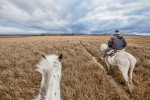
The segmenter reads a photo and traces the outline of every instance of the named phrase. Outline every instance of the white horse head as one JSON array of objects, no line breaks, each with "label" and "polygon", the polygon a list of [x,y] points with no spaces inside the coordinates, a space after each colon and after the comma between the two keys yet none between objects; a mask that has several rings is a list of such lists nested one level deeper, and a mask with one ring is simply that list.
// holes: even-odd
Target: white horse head
[{"label": "white horse head", "polygon": [[[123,76],[123,77],[128,85],[130,93],[131,91],[132,93],[132,75],[134,67],[135,67],[136,61],[135,57],[134,57],[130,54],[129,53],[124,51],[124,50],[117,52],[114,56],[110,57],[111,56],[106,56],[105,59],[106,64],[109,71],[109,65],[114,65],[118,66],[118,67],[121,72]],[[101,44],[100,48],[101,50],[102,53],[104,50],[108,48],[108,45],[104,44]]]},{"label": "white horse head", "polygon": [[61,66],[62,53],[60,56],[54,55],[49,55],[43,56],[42,60],[40,62],[37,66],[37,71],[41,73],[42,75],[42,79],[41,83],[40,92],[38,96],[35,100],[60,100],[60,88],[61,72],[62,64]]},{"label": "white horse head", "polygon": [[101,44],[100,48],[101,50],[101,52],[107,49],[108,47],[108,45],[106,44]]}]

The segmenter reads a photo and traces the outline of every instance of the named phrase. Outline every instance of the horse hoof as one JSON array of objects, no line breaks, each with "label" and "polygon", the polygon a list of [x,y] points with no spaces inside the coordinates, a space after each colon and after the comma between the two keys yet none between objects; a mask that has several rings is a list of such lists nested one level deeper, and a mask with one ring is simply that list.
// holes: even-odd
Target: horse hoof
[{"label": "horse hoof", "polygon": [[124,82],[120,82],[120,84],[125,86],[127,84]]},{"label": "horse hoof", "polygon": [[107,74],[111,74],[111,73],[107,68]]}]

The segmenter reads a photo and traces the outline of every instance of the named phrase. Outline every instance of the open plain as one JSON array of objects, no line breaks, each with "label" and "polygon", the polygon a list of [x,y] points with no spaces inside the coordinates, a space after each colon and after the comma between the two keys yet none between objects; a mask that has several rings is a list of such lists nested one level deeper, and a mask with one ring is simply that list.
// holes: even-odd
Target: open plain
[{"label": "open plain", "polygon": [[106,66],[104,61],[99,59],[100,57],[100,44],[106,43],[110,36],[31,36],[29,37],[0,37],[0,100],[30,100],[34,98],[38,94],[40,85],[41,78],[41,74],[36,71],[36,64],[38,64],[42,57],[41,55],[58,54],[63,54],[62,67],[61,93],[62,100],[131,100],[129,99],[138,100],[150,100],[150,36],[125,36],[128,43],[128,45],[125,50],[137,58],[137,63],[134,69],[133,76],[134,91],[132,96],[132,98],[128,92],[127,86],[124,82],[123,78],[121,74],[116,66],[112,66],[109,73],[105,70]]}]

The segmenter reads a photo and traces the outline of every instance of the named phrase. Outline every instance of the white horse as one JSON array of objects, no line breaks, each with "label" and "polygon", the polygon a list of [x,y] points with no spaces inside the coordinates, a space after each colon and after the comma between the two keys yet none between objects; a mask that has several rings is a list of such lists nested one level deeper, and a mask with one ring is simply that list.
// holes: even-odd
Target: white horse
[{"label": "white horse", "polygon": [[60,88],[61,72],[62,64],[61,66],[62,53],[60,56],[55,55],[51,55],[43,56],[42,60],[40,62],[37,66],[37,71],[41,73],[42,75],[42,79],[41,83],[40,90],[39,94],[36,99],[33,100],[60,100]]},{"label": "white horse", "polygon": [[[108,54],[105,58],[105,61],[107,66],[108,72],[109,70],[110,65],[114,65],[118,66],[118,67],[121,72],[123,76],[123,77],[128,85],[129,89],[130,94],[131,93],[133,88],[132,83],[132,75],[134,67],[135,67],[136,61],[135,57],[133,57],[130,53],[126,52],[124,50],[120,50],[116,52],[115,55],[111,56],[108,56]],[[100,46],[101,52],[103,52],[108,48],[108,45],[104,44],[101,44],[101,48]]]}]

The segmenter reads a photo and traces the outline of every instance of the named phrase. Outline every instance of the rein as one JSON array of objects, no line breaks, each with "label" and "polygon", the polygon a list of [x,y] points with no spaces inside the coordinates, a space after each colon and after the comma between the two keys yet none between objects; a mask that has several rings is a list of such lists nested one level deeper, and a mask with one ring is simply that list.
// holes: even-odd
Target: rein
[{"label": "rein", "polygon": [[118,52],[124,51],[124,49],[120,50],[114,50],[110,53],[107,53],[108,56],[112,57],[113,56]]}]

